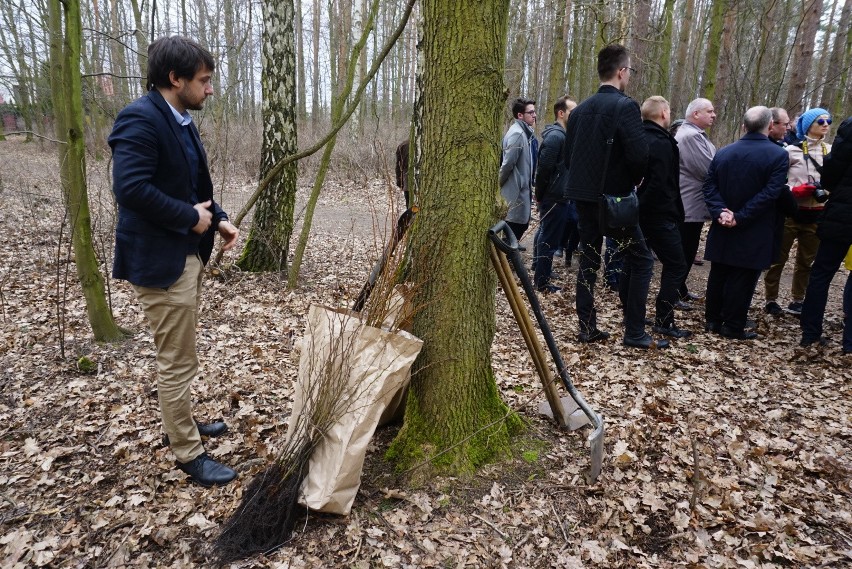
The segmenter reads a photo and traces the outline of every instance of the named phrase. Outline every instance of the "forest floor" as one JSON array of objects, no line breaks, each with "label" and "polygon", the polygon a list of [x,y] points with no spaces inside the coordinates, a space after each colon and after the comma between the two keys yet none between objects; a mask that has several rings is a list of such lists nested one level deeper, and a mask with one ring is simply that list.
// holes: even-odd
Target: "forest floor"
[{"label": "forest floor", "polygon": [[[597,294],[601,327],[614,333],[609,343],[594,345],[577,344],[572,286],[575,270],[555,262],[568,292],[543,298],[543,308],[577,387],[606,420],[604,470],[590,486],[583,476],[589,466],[588,429],[564,433],[535,411],[543,397],[535,370],[501,290],[497,294],[497,330],[492,349],[493,366],[503,399],[529,424],[513,460],[486,466],[473,478],[438,478],[418,487],[407,487],[382,456],[398,426],[379,430],[368,452],[365,475],[349,517],[310,514],[299,520],[294,538],[279,550],[233,565],[239,567],[709,567],[852,567],[852,360],[840,350],[842,273],[834,280],[825,328],[834,341],[826,348],[800,350],[797,321],[793,316],[767,317],[762,311],[762,285],[753,301],[760,339],[750,342],[729,341],[703,332],[702,307],[679,313],[679,325],[696,333],[667,350],[646,352],[621,347],[621,316],[615,295],[602,288]],[[249,481],[275,456],[285,437],[307,308],[313,303],[350,307],[381,248],[389,222],[384,183],[328,183],[320,200],[299,288],[288,291],[283,275],[245,274],[227,268],[236,256],[226,254],[222,268],[205,276],[199,335],[200,376],[193,386],[196,416],[228,421],[230,433],[205,443],[210,454],[240,471],[238,480],[222,488],[204,489],[188,482],[162,444],[155,388],[155,350],[142,313],[128,284],[110,280],[111,303],[118,322],[135,334],[120,344],[93,343],[73,266],[61,229],[63,216],[54,155],[14,140],[0,143],[0,224],[7,238],[0,266],[0,558],[1,567],[212,567],[211,543],[238,504]],[[104,163],[93,163],[90,182],[98,247],[110,258],[112,212]],[[232,211],[251,192],[249,184],[228,189],[222,201]],[[703,290],[707,266],[692,271],[693,290]],[[91,369],[78,363],[83,355],[94,363]]]}]

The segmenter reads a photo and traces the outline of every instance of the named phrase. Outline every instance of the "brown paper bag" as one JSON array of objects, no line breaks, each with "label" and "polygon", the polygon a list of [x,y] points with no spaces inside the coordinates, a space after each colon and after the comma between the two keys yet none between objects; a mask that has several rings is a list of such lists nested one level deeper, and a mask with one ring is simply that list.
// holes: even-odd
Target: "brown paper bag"
[{"label": "brown paper bag", "polygon": [[289,436],[305,433],[316,427],[321,438],[309,460],[308,473],[302,484],[299,503],[314,510],[345,515],[349,513],[359,487],[366,449],[384,410],[398,392],[406,386],[410,377],[410,369],[422,346],[422,341],[405,331],[393,332],[365,325],[358,315],[350,311],[312,305],[308,314],[308,327],[303,338],[298,380],[290,423]]}]

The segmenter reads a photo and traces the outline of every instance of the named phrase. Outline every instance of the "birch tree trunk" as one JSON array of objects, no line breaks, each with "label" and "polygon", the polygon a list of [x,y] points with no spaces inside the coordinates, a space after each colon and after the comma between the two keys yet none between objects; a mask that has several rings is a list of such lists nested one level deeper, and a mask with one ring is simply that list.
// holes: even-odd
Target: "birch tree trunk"
[{"label": "birch tree trunk", "polygon": [[[265,177],[274,164],[286,156],[294,154],[298,151],[296,120],[296,52],[294,26],[295,10],[293,0],[265,0],[263,15],[264,25],[262,39],[262,73],[261,77],[263,133],[260,179]],[[252,225],[238,265],[243,270],[257,272],[286,270],[290,239],[292,234],[298,163],[294,162],[285,167],[279,176],[270,183],[255,206]]]}]

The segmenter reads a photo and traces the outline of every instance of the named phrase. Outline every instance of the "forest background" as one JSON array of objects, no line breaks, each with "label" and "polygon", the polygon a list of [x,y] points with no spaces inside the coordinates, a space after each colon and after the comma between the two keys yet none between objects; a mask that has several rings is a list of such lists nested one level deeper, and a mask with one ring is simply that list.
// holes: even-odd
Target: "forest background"
[{"label": "forest background", "polygon": [[[757,104],[786,107],[792,116],[806,108],[820,105],[838,118],[852,113],[852,95],[848,89],[852,59],[852,3],[841,0],[648,0],[609,2],[599,1],[511,0],[505,80],[507,100],[522,95],[539,101],[539,131],[550,118],[549,107],[558,96],[566,93],[580,102],[597,88],[595,53],[607,43],[623,43],[631,49],[638,75],[631,80],[630,93],[637,101],[658,93],[671,100],[674,117],[681,116],[689,100],[701,95],[714,101],[720,120],[712,135],[718,145],[735,137],[745,107]],[[152,37],[178,33],[194,37],[211,49],[217,60],[217,93],[204,112],[214,131],[260,132],[262,3],[243,0],[84,0],[81,5],[83,41],[82,62],[84,99],[91,140],[102,145],[115,113],[141,93],[145,50]],[[296,113],[303,142],[330,118],[332,96],[343,88],[348,59],[369,10],[368,0],[293,0],[295,36],[297,97]],[[26,129],[43,135],[52,133],[47,34],[50,23],[46,0],[3,0],[0,42],[0,94],[19,112]],[[378,131],[384,141],[404,138],[416,95],[417,44],[419,5],[415,5],[411,22],[368,87],[349,130],[353,139]],[[401,0],[381,1],[374,31],[358,57],[356,82],[362,79],[405,7]],[[391,128],[396,138],[383,136]]]}]

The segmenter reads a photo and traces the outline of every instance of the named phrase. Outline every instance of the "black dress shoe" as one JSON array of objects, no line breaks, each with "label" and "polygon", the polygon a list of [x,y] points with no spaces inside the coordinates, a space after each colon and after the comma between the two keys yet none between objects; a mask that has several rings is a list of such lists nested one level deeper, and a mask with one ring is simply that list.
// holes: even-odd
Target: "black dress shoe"
[{"label": "black dress shoe", "polygon": [[592,343],[596,342],[605,341],[610,337],[610,333],[597,329],[595,329],[590,332],[580,332],[578,335],[578,340],[583,343]]},{"label": "black dress shoe", "polygon": [[205,424],[196,422],[197,427],[201,436],[213,437],[217,437],[225,434],[228,430],[227,424],[222,421],[218,421]]},{"label": "black dress shoe", "polygon": [[653,326],[652,331],[658,334],[666,335],[667,336],[678,339],[682,339],[690,337],[692,334],[690,331],[684,330],[678,328],[673,324],[666,326]]},{"label": "black dress shoe", "polygon": [[751,340],[757,338],[758,336],[757,332],[742,330],[738,330],[723,324],[720,328],[719,333],[723,338],[742,340]]},{"label": "black dress shoe", "polygon": [[[217,437],[225,434],[228,430],[227,424],[222,421],[218,421],[205,424],[200,423],[196,420],[196,425],[201,436],[206,437]],[[170,441],[167,433],[163,438],[162,442],[164,447],[170,446]]]},{"label": "black dress shoe", "polygon": [[204,487],[210,487],[214,485],[225,485],[237,476],[237,472],[213,459],[205,452],[189,462],[185,463],[176,462],[176,466],[191,477],[192,481]]},{"label": "black dress shoe", "polygon": [[754,330],[757,328],[757,324],[756,320],[751,319],[747,319],[744,326],[744,329],[749,330]]},{"label": "black dress shoe", "polygon": [[700,300],[702,298],[700,295],[689,292],[680,300],[682,300],[688,302]]},{"label": "black dress shoe", "polygon": [[812,345],[816,345],[820,347],[824,347],[828,345],[829,341],[828,338],[822,336],[815,339],[808,339],[802,338],[800,342],[800,347],[808,347]]},{"label": "black dress shoe", "polygon": [[664,339],[659,339],[655,340],[653,337],[646,333],[642,337],[634,339],[627,337],[623,338],[623,345],[625,346],[646,349],[663,349],[669,347],[670,343]]},{"label": "black dress shoe", "polygon": [[536,288],[537,292],[544,294],[550,294],[557,293],[562,291],[562,287],[557,286],[549,284]]},{"label": "black dress shoe", "polygon": [[690,311],[694,309],[694,307],[688,303],[683,301],[679,300],[673,306],[676,310]]},{"label": "black dress shoe", "polygon": [[721,325],[717,322],[706,322],[704,328],[705,332],[716,333],[714,334],[719,334],[721,330]]}]

